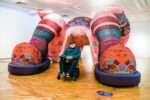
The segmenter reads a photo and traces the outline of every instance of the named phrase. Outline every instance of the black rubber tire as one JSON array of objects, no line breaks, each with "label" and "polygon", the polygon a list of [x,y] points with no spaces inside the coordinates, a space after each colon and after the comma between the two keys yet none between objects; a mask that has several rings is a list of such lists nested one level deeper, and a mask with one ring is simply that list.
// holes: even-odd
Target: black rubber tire
[{"label": "black rubber tire", "polygon": [[78,79],[80,75],[80,70],[77,66],[76,71],[76,75]]},{"label": "black rubber tire", "polygon": [[59,74],[57,77],[57,80],[61,79],[61,76]]}]

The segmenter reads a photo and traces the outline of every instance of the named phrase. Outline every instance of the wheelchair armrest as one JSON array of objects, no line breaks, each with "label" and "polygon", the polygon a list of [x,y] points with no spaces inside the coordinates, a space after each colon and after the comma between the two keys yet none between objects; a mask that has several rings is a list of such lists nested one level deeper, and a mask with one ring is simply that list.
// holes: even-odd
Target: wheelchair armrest
[{"label": "wheelchair armrest", "polygon": [[63,57],[63,55],[62,55],[60,56],[59,57],[59,58],[64,60],[65,59],[67,58]]},{"label": "wheelchair armrest", "polygon": [[78,61],[79,61],[80,57],[76,58],[73,58]]}]

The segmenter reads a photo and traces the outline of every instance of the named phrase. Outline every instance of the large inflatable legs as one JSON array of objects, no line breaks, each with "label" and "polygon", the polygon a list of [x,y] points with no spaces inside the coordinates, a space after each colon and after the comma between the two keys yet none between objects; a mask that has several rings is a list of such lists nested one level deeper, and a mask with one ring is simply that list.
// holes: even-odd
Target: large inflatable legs
[{"label": "large inflatable legs", "polygon": [[12,55],[11,61],[8,66],[8,71],[12,74],[23,75],[27,75],[39,73],[43,71],[48,68],[50,64],[50,60],[48,58],[47,60],[48,47],[48,43],[60,33],[65,24],[65,21],[58,15],[54,13],[51,13],[42,18],[35,30],[33,35],[29,43],[25,43],[25,42],[18,44],[14,49]]},{"label": "large inflatable legs", "polygon": [[137,70],[136,72],[136,63],[135,58],[133,54],[130,49],[123,45],[127,42],[129,35],[130,29],[130,25],[128,20],[124,13],[124,12],[121,7],[116,6],[112,6],[107,8],[107,10],[97,13],[95,17],[93,19],[91,23],[91,29],[93,33],[97,38],[99,42],[99,53],[98,58],[99,56],[99,62],[95,67],[95,76],[98,81],[104,84],[116,86],[128,86],[137,85],[139,84],[141,75],[140,74]]}]

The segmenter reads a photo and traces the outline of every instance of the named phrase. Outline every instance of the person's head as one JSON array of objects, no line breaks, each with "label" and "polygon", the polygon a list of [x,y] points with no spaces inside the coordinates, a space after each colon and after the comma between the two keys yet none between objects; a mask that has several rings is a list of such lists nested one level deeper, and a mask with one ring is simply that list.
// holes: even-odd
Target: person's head
[{"label": "person's head", "polygon": [[75,41],[70,41],[69,44],[71,48],[74,48],[76,46]]}]

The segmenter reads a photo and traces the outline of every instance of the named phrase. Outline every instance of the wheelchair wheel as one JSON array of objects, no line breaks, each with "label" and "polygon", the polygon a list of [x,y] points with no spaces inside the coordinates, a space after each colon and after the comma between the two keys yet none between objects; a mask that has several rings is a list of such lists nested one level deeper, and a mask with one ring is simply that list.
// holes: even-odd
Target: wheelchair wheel
[{"label": "wheelchair wheel", "polygon": [[57,76],[58,81],[61,77],[59,76]]},{"label": "wheelchair wheel", "polygon": [[79,76],[80,71],[78,67],[78,65],[75,69],[75,73],[72,79],[74,80],[72,81],[76,81],[76,80]]},{"label": "wheelchair wheel", "polygon": [[73,78],[73,81],[76,81],[77,77],[75,75]]},{"label": "wheelchair wheel", "polygon": [[57,80],[61,79],[60,72],[57,77]]},{"label": "wheelchair wheel", "polygon": [[78,67],[76,69],[76,77],[78,78],[80,74],[80,71]]}]

